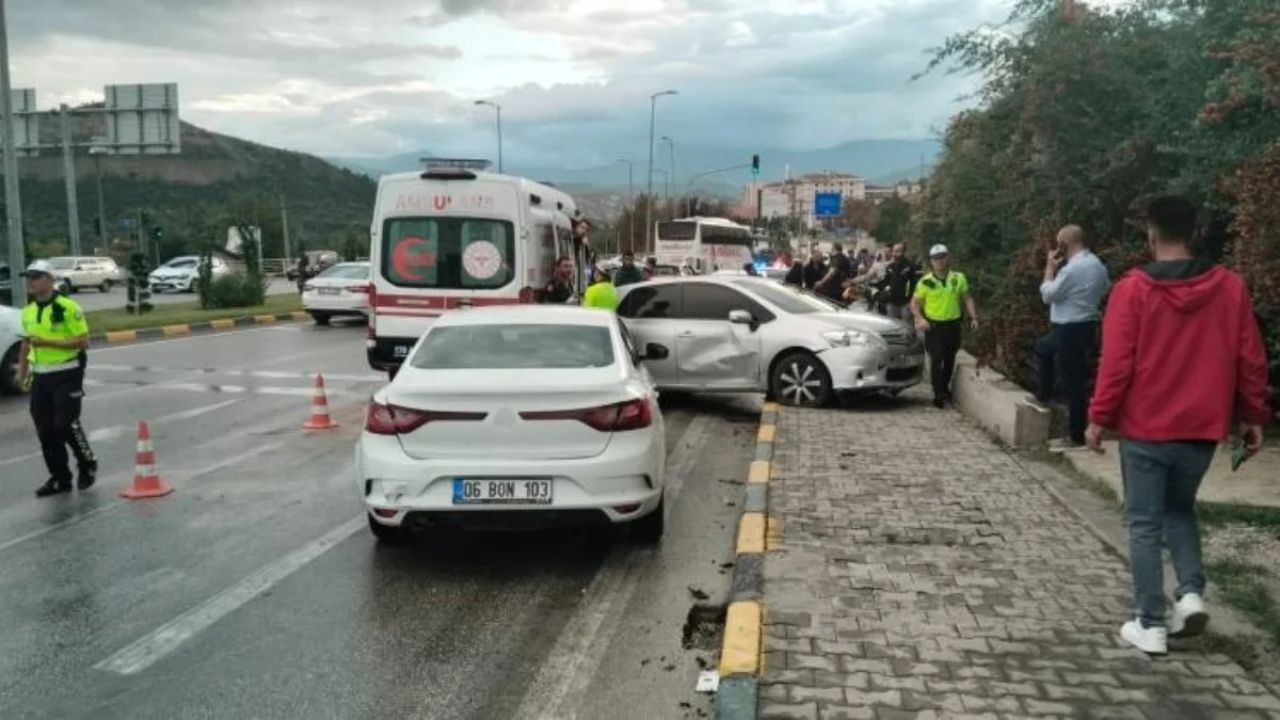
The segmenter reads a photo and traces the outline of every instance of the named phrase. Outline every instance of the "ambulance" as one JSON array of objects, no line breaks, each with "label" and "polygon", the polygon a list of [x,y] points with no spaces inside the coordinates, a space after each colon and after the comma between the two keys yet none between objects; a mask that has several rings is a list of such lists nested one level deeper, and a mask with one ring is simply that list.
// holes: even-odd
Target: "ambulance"
[{"label": "ambulance", "polygon": [[588,247],[573,237],[572,224],[578,210],[571,196],[548,184],[490,172],[487,160],[423,159],[423,171],[386,175],[379,181],[370,233],[371,243],[370,319],[366,344],[369,366],[394,374],[418,339],[444,311],[486,305],[538,302],[543,288],[551,281],[557,257],[572,256],[578,272],[574,286],[582,293]]}]

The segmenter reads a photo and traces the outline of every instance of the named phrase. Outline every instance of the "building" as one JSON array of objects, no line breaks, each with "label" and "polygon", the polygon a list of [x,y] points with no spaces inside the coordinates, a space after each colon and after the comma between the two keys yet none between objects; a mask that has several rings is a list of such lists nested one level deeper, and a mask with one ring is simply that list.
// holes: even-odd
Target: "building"
[{"label": "building", "polygon": [[889,198],[895,198],[908,199],[919,195],[923,190],[923,183],[920,179],[913,181],[902,181],[890,186],[867,186],[865,190],[866,199],[876,204],[880,203]]},{"label": "building", "polygon": [[799,176],[785,181],[764,183],[749,183],[744,192],[743,205],[764,218],[796,217],[804,228],[814,228],[818,223],[815,214],[815,199],[818,194],[835,193],[840,195],[842,200],[866,200],[867,188],[865,179],[857,175],[828,171]]}]

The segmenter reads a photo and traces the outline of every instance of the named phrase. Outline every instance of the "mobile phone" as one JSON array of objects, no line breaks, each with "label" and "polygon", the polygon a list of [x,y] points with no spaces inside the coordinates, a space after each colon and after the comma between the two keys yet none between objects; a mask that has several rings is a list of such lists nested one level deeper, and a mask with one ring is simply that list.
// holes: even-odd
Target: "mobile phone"
[{"label": "mobile phone", "polygon": [[1231,442],[1231,468],[1234,473],[1250,458],[1242,436],[1234,436]]}]

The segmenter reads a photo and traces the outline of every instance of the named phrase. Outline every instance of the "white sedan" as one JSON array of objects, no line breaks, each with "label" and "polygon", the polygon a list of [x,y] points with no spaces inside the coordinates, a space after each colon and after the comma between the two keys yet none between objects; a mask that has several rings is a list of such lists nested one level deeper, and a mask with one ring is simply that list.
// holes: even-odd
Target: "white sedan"
[{"label": "white sedan", "polygon": [[327,325],[333,316],[348,316],[363,317],[369,314],[370,266],[369,262],[350,262],[338,264],[328,268],[313,278],[307,280],[303,287],[302,298],[303,307],[319,325]]},{"label": "white sedan", "polygon": [[20,311],[13,308],[0,306],[0,393],[7,394],[17,394],[22,391],[18,380],[18,370],[22,331]]},{"label": "white sedan", "polygon": [[647,541],[658,541],[663,531],[665,448],[663,420],[644,361],[665,358],[668,349],[654,344],[638,350],[613,312],[561,306],[510,306],[455,310],[440,317],[416,344],[394,380],[375,393],[367,409],[365,428],[356,448],[358,480],[372,532],[381,540],[400,539],[410,527],[438,524],[507,528],[569,523],[631,523],[631,534]]}]

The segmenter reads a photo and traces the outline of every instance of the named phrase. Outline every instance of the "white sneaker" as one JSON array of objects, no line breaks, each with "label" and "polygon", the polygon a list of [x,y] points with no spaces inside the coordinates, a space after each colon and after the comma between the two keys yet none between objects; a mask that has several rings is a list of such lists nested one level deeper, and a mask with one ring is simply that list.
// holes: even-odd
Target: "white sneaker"
[{"label": "white sneaker", "polygon": [[1209,617],[1203,600],[1199,594],[1189,593],[1182,596],[1175,604],[1169,619],[1168,634],[1172,637],[1193,637],[1203,633],[1209,621]]},{"label": "white sneaker", "polygon": [[1143,627],[1140,621],[1136,619],[1127,622],[1122,626],[1120,635],[1123,639],[1144,652],[1153,655],[1163,655],[1168,653],[1167,643],[1168,633],[1165,627]]}]

